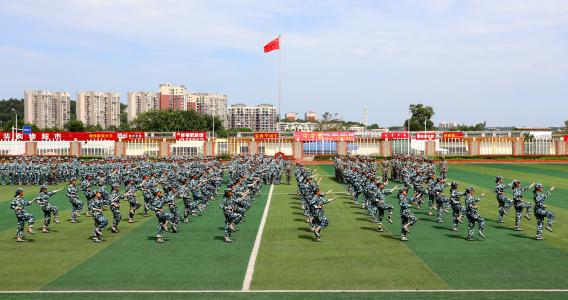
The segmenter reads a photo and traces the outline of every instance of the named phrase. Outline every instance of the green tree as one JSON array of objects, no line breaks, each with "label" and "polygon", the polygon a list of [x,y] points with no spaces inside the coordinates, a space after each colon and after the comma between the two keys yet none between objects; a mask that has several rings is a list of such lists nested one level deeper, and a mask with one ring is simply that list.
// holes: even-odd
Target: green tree
[{"label": "green tree", "polygon": [[486,128],[486,121],[484,121],[484,122],[473,125],[469,125],[461,124],[454,128],[455,130],[460,131],[484,131]]},{"label": "green tree", "polygon": [[[152,110],[140,114],[132,122],[133,129],[147,131],[169,132],[176,131],[212,131],[213,127],[213,117],[199,113],[193,110],[185,111],[157,110]],[[215,118],[215,133],[223,132],[224,128],[219,118]]]},{"label": "green tree", "polygon": [[566,120],[564,121],[565,129],[564,129],[567,133],[568,131],[568,120]]},{"label": "green tree", "polygon": [[70,120],[76,120],[76,101],[72,100],[70,100]]},{"label": "green tree", "polygon": [[80,132],[84,131],[85,127],[82,121],[74,120],[72,119],[65,124],[65,129],[72,132]]},{"label": "green tree", "polygon": [[407,119],[404,124],[404,128],[409,128],[410,131],[418,131],[431,130],[435,127],[431,119],[434,114],[434,109],[430,106],[425,106],[422,104],[410,104],[409,108],[411,115],[410,119]]}]

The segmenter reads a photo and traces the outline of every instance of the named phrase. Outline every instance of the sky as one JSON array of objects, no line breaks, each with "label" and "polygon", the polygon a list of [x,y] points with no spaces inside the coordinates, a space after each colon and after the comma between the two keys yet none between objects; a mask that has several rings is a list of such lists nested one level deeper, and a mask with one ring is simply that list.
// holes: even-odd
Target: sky
[{"label": "sky", "polygon": [[[408,105],[418,103],[434,106],[434,122],[449,121],[470,124],[486,121],[489,126],[561,126],[568,117],[568,0],[492,0],[354,1],[264,0],[260,1],[94,0],[0,0],[0,98],[23,97],[24,90],[69,91],[74,99],[80,90],[118,91],[124,103],[128,91],[157,91],[160,83],[184,84],[191,91],[223,93],[227,95],[229,104],[244,103],[253,105],[263,103],[278,104],[278,56],[281,55],[282,112],[303,112],[309,111],[338,113],[344,120],[362,121],[364,108],[368,109],[368,122],[386,126],[401,125],[408,116]],[[263,45],[282,34],[280,52],[263,53]]]}]

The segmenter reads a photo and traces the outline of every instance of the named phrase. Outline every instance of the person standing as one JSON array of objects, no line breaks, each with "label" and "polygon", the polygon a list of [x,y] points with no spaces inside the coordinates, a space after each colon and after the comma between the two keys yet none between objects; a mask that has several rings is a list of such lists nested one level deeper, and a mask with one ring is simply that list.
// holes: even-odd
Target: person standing
[{"label": "person standing", "polygon": [[477,222],[479,227],[478,228],[478,234],[483,238],[485,238],[484,229],[485,224],[485,220],[480,216],[475,203],[479,202],[484,196],[484,193],[478,198],[474,198],[474,191],[473,187],[469,186],[466,190],[465,202],[466,210],[466,216],[468,220],[468,226],[467,241],[474,241],[474,233],[475,223]]},{"label": "person standing", "polygon": [[31,235],[35,232],[33,230],[34,220],[33,216],[25,211],[25,207],[31,205],[35,200],[28,201],[24,199],[24,189],[17,189],[15,193],[15,197],[10,204],[10,208],[14,210],[17,218],[17,223],[16,242],[25,242],[24,235],[24,230],[25,222],[28,222],[28,231]]},{"label": "person standing", "polygon": [[535,186],[533,193],[534,205],[534,210],[535,216],[537,220],[537,229],[536,240],[543,240],[542,234],[543,234],[544,219],[547,218],[547,224],[545,228],[552,233],[552,227],[555,217],[554,213],[546,209],[545,200],[550,196],[552,191],[554,191],[555,187],[552,187],[548,192],[544,193],[543,190],[544,188],[542,184],[538,183]]}]

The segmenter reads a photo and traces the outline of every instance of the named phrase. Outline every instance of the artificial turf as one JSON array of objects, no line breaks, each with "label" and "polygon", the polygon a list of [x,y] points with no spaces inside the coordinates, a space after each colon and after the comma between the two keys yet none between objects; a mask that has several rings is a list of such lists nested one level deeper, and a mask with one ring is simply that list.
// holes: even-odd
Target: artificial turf
[{"label": "artificial turf", "polygon": [[[449,231],[450,215],[445,216],[445,223],[439,224],[424,210],[413,210],[419,221],[410,233],[408,242],[400,242],[400,223],[396,196],[389,196],[388,201],[395,206],[394,224],[385,223],[387,232],[379,233],[364,209],[354,205],[347,194],[338,194],[337,200],[325,207],[330,226],[322,231],[322,242],[315,242],[302,213],[294,182],[275,186],[251,287],[255,290],[351,290],[422,289],[568,289],[568,227],[565,222],[568,218],[568,165],[512,164],[450,164],[449,179],[460,181],[460,191],[473,184],[478,194],[485,191],[486,197],[478,205],[480,213],[486,220],[486,238],[470,242],[465,240],[467,224],[461,224],[458,232]],[[53,197],[53,203],[60,207],[62,224],[51,224],[52,234],[25,234],[31,242],[20,244],[14,241],[16,220],[13,212],[8,206],[16,187],[0,187],[0,196],[0,254],[0,290],[240,290],[266,199],[268,187],[263,187],[263,195],[258,198],[248,214],[248,219],[234,235],[235,244],[223,244],[223,217],[218,200],[202,215],[181,226],[179,234],[166,233],[167,244],[157,245],[154,240],[157,222],[154,216],[144,218],[137,214],[135,224],[121,223],[118,235],[105,230],[103,244],[96,244],[90,241],[93,225],[92,218],[82,217],[79,224],[69,224],[70,206],[63,190]],[[525,185],[540,181],[547,189],[554,184],[557,188],[547,202],[548,208],[557,214],[553,233],[544,231],[544,241],[535,241],[536,221],[523,219],[522,232],[514,232],[514,209],[510,210],[504,224],[496,224],[497,206],[493,189],[495,175],[505,176],[507,183],[516,177]],[[567,299],[567,293],[508,292],[444,293],[328,293],[308,294],[311,299],[455,299],[459,298],[502,299]],[[104,298],[139,299],[155,298],[284,299],[304,297],[304,293],[216,293],[146,294],[105,294]],[[346,187],[333,179],[333,165],[312,165],[322,177],[322,191],[346,192]],[[38,206],[34,204],[29,210],[36,218],[36,229],[41,229],[43,217]],[[77,294],[41,294],[41,298],[60,299],[76,298]],[[38,297],[38,294],[0,294],[1,299]],[[30,199],[37,194],[37,187],[27,187],[26,199]],[[127,202],[122,202],[123,220],[127,218]],[[99,294],[81,294],[81,298],[100,298]],[[532,193],[528,190],[524,197],[532,202]],[[107,218],[112,222],[111,211],[105,211]]]}]

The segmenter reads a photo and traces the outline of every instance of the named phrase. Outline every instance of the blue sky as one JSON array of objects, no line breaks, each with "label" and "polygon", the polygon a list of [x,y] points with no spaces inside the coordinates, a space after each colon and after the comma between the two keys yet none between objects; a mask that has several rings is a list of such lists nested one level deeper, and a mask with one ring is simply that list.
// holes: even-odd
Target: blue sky
[{"label": "blue sky", "polygon": [[216,92],[228,95],[229,103],[277,103],[277,53],[264,54],[261,46],[282,33],[282,111],[304,112],[309,110],[337,112],[346,120],[362,120],[364,106],[369,110],[369,122],[385,126],[400,125],[406,117],[409,103],[422,103],[433,106],[436,113],[433,121],[453,121],[470,124],[486,120],[490,126],[560,126],[568,117],[568,0],[494,1],[438,0],[422,1],[241,1],[51,0],[0,0],[0,98],[22,97],[25,89],[42,89],[71,92],[73,99],[79,90],[119,91],[125,103],[127,91],[157,91],[159,83],[168,82],[186,85],[191,91]]}]

